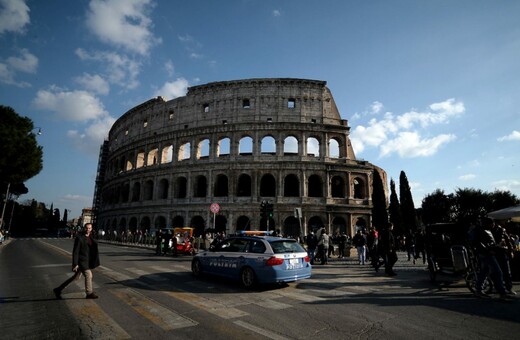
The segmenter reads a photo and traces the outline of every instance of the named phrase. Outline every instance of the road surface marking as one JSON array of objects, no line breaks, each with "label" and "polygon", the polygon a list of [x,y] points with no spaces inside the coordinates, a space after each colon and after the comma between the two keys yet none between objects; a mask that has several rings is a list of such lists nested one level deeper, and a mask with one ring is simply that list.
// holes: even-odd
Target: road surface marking
[{"label": "road surface marking", "polygon": [[122,289],[118,289],[110,290],[110,292],[126,303],[141,315],[149,320],[164,330],[168,331],[175,329],[189,327],[197,325],[198,323],[192,320],[182,316],[175,312],[151,300],[145,296],[130,288],[124,288]]}]

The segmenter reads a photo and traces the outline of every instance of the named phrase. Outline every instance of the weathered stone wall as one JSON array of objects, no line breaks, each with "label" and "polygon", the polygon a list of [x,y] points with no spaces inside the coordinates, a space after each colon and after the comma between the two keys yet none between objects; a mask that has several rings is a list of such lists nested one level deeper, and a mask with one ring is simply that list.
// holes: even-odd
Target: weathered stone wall
[{"label": "weathered stone wall", "polygon": [[[267,200],[274,204],[274,214],[268,225],[294,237],[300,233],[300,223],[294,216],[294,208],[302,208],[301,230],[305,234],[310,229],[324,224],[331,232],[342,231],[353,234],[354,224],[370,224],[372,174],[375,167],[368,162],[356,160],[349,138],[349,123],[341,118],[331,93],[324,81],[297,79],[249,79],[212,83],[189,88],[186,96],[167,101],[160,97],[148,101],[130,110],[115,122],[109,134],[109,153],[106,158],[104,182],[97,188],[102,196],[97,218],[97,227],[103,229],[152,229],[165,226],[195,226],[199,233],[212,226],[230,232],[243,228],[252,229],[267,228],[260,215],[260,201]],[[220,203],[221,211],[213,223],[209,207],[211,203]]]}]

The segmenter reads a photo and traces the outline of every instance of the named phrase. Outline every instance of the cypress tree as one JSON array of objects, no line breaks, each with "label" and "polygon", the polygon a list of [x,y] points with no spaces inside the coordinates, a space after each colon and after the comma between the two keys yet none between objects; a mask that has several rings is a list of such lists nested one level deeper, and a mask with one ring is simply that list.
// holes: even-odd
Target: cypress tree
[{"label": "cypress tree", "polygon": [[394,229],[397,234],[402,234],[402,226],[401,209],[397,194],[396,192],[395,183],[392,178],[390,182],[390,188],[391,190],[390,194],[389,213],[390,222],[394,225]]},{"label": "cypress tree", "polygon": [[417,230],[416,213],[411,191],[407,177],[404,171],[401,171],[400,176],[400,200],[402,223],[402,232],[407,233],[410,231],[414,232]]},{"label": "cypress tree", "polygon": [[385,192],[382,180],[379,172],[374,168],[373,177],[372,204],[372,223],[376,228],[377,230],[381,230],[385,228],[388,222],[388,216],[386,198]]}]

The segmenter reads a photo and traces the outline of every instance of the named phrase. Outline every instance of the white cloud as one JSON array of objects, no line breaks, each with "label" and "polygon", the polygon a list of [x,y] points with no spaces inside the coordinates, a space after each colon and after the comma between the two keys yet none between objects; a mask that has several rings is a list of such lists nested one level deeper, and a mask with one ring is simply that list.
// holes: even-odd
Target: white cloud
[{"label": "white cloud", "polygon": [[281,11],[277,9],[275,11],[274,9],[272,13],[274,17],[278,17],[281,16]]},{"label": "white cloud", "polygon": [[25,0],[20,0],[16,1],[12,0],[0,0],[0,34],[8,31],[18,33],[24,33],[24,29],[26,25],[30,23],[30,18],[29,14],[30,10],[27,5]]},{"label": "white cloud", "polygon": [[10,66],[14,70],[26,73],[35,73],[37,69],[38,65],[38,58],[32,54],[26,49],[21,49],[19,57],[8,57],[7,62]]},{"label": "white cloud", "polygon": [[510,135],[503,136],[497,139],[499,142],[508,141],[520,141],[520,131],[518,131],[514,130],[514,131],[509,134]]},{"label": "white cloud", "polygon": [[380,113],[383,108],[383,104],[377,101],[374,101],[371,105],[371,112],[374,114]]},{"label": "white cloud", "polygon": [[16,81],[17,72],[30,73],[35,74],[38,66],[38,58],[32,54],[26,49],[21,49],[19,56],[12,56],[7,58],[4,63],[0,63],[0,82],[5,84],[18,86],[19,87],[28,87],[32,86],[29,83],[21,81]]},{"label": "white cloud", "polygon": [[155,45],[161,43],[161,39],[155,37],[151,31],[152,25],[152,20],[147,15],[149,10],[153,5],[152,0],[91,0],[87,14],[87,25],[94,34],[104,42],[125,48],[126,50],[137,53],[141,55],[147,55],[150,49]]},{"label": "white cloud", "polygon": [[426,157],[435,154],[441,146],[456,139],[455,135],[443,134],[427,139],[423,138],[416,132],[400,132],[397,137],[384,143],[380,148],[380,156],[383,157],[391,155],[393,153],[397,153],[402,158]]},{"label": "white cloud", "polygon": [[110,86],[108,82],[99,75],[92,75],[85,72],[82,76],[75,78],[76,82],[83,86],[86,90],[102,95],[107,95],[110,90]]},{"label": "white cloud", "polygon": [[469,173],[471,174],[467,174],[460,176],[459,175],[459,180],[465,181],[469,181],[475,179],[477,175]]},{"label": "white cloud", "polygon": [[96,52],[90,53],[78,47],[75,52],[80,59],[84,61],[95,61],[104,65],[107,73],[107,77],[109,82],[128,89],[135,89],[139,84],[137,78],[140,72],[141,63],[126,56],[111,52]]},{"label": "white cloud", "polygon": [[[463,114],[465,110],[463,102],[457,102],[453,99],[449,99],[443,102],[431,104],[429,111],[423,112],[411,111],[397,116],[390,112],[386,112],[381,119],[373,118],[368,122],[367,126],[359,125],[354,128],[351,135],[351,139],[354,149],[358,154],[364,151],[368,147],[379,148],[381,158],[396,153],[402,157],[425,157],[430,156],[436,153],[440,147],[456,139],[453,134],[442,134],[428,138],[423,138],[420,133],[421,129],[425,129],[432,125],[449,123],[450,118]],[[384,107],[382,103],[376,101],[371,104],[369,111],[363,115],[380,113]]]},{"label": "white cloud", "polygon": [[106,112],[103,105],[95,96],[88,92],[76,90],[74,91],[67,91],[53,86],[50,90],[42,90],[38,91],[34,100],[33,101],[33,105],[38,109],[54,112],[58,118],[70,121],[86,121],[98,119],[108,116],[108,112]]},{"label": "white cloud", "polygon": [[186,95],[189,84],[187,80],[183,78],[179,78],[172,82],[167,82],[159,89],[155,92],[154,96],[162,96],[165,100],[169,100]]},{"label": "white cloud", "polygon": [[501,180],[493,182],[493,185],[496,190],[508,191],[515,192],[520,191],[520,181],[518,180]]},{"label": "white cloud", "polygon": [[202,59],[203,57],[203,55],[198,53],[193,52],[193,53],[190,54],[190,58],[195,59]]},{"label": "white cloud", "polygon": [[70,130],[67,132],[67,136],[75,147],[83,152],[91,155],[95,157],[99,154],[99,147],[108,136],[110,130],[116,119],[113,118],[107,115],[93,121],[81,132],[77,130]]},{"label": "white cloud", "polygon": [[164,66],[166,71],[170,77],[173,76],[174,72],[174,65],[172,61],[171,60],[167,60]]}]

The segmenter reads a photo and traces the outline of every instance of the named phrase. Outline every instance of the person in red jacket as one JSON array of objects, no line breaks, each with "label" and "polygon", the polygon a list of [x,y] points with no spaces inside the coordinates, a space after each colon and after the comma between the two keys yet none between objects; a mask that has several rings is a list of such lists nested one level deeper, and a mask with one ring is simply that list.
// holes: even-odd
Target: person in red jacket
[{"label": "person in red jacket", "polygon": [[61,293],[69,284],[83,275],[85,280],[86,299],[96,299],[99,297],[93,292],[92,283],[92,270],[100,265],[98,247],[97,241],[92,236],[92,223],[87,223],[84,227],[84,232],[79,234],[75,239],[73,250],[72,269],[74,275],[68,279],[58,287],[53,289],[53,291],[57,299],[61,299]]}]

